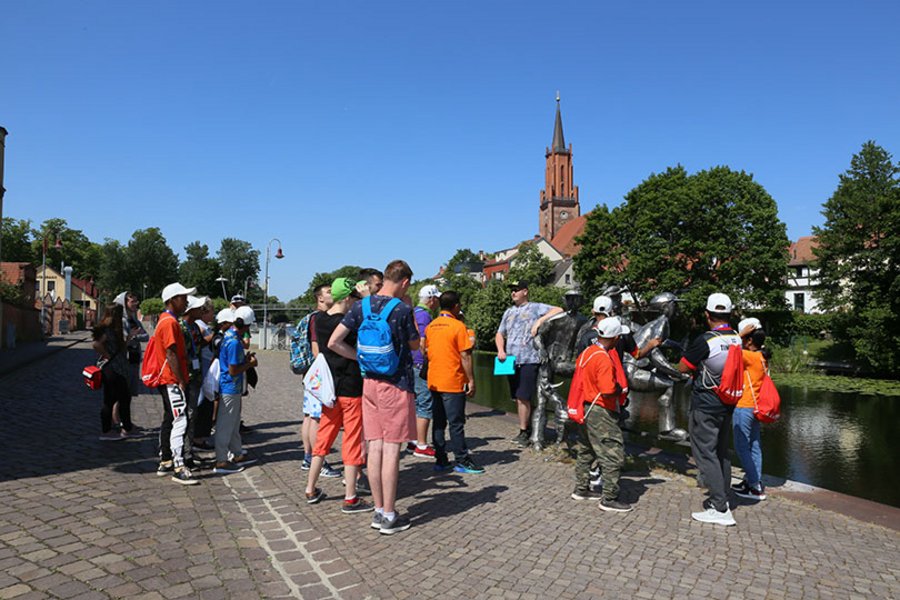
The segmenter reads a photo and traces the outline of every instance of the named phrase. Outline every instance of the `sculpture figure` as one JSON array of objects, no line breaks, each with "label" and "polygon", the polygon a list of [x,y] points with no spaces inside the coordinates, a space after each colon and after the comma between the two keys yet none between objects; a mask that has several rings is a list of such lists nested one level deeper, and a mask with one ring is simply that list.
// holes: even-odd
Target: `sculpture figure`
[{"label": "sculpture figure", "polygon": [[584,298],[579,292],[571,290],[564,295],[566,311],[549,319],[539,329],[533,341],[540,352],[541,360],[538,375],[537,405],[532,412],[532,434],[530,442],[532,449],[541,450],[544,444],[544,434],[547,418],[546,412],[548,405],[553,409],[557,434],[556,441],[557,446],[563,441],[565,424],[568,420],[566,399],[561,396],[557,390],[563,382],[554,383],[554,379],[573,376],[577,357],[576,348],[579,333],[588,319],[578,312]]}]

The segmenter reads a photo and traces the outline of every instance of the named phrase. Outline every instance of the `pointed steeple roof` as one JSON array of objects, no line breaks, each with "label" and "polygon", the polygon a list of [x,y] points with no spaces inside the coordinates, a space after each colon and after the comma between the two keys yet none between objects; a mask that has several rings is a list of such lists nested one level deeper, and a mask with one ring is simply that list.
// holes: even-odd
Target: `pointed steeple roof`
[{"label": "pointed steeple roof", "polygon": [[563,132],[560,105],[560,98],[558,91],[556,96],[557,106],[556,117],[553,136],[553,140],[551,148],[553,153],[563,154],[567,153]]}]

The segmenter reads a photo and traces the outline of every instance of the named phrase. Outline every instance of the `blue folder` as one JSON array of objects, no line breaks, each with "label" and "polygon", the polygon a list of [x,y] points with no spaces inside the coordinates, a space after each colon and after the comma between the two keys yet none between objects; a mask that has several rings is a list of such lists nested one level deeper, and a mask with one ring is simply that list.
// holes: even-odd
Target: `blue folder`
[{"label": "blue folder", "polygon": [[497,376],[514,375],[515,356],[508,355],[505,361],[501,361],[499,357],[495,357],[494,366],[494,375]]}]

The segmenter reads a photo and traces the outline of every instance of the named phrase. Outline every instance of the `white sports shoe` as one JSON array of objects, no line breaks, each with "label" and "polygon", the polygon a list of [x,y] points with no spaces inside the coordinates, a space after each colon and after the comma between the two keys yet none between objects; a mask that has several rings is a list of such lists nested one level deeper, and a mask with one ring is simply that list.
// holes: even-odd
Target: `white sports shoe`
[{"label": "white sports shoe", "polygon": [[703,511],[692,513],[692,518],[697,521],[706,523],[710,523],[725,526],[732,526],[736,525],[736,523],[729,508],[722,512],[717,511],[713,506]]}]

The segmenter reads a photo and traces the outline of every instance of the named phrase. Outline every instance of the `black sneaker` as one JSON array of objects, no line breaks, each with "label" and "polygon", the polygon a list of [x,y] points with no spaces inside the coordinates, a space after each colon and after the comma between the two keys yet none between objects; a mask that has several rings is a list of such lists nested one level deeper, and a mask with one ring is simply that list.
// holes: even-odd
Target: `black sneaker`
[{"label": "black sneaker", "polygon": [[311,468],[311,461],[309,461],[304,458],[301,463],[300,467],[302,471],[309,471]]},{"label": "black sneaker", "polygon": [[374,505],[371,504],[357,497],[352,500],[343,500],[341,511],[348,514],[374,511]]},{"label": "black sneaker", "polygon": [[598,505],[601,510],[611,512],[629,512],[633,510],[632,506],[616,499],[608,500],[603,498]]},{"label": "black sneaker", "polygon": [[338,478],[343,476],[341,470],[336,469],[329,465],[327,461],[324,461],[320,472],[320,476],[326,478]]},{"label": "black sneaker", "polygon": [[519,447],[527,447],[530,442],[530,432],[526,430],[520,430],[519,434],[512,439],[512,443]]},{"label": "black sneaker", "polygon": [[391,535],[409,529],[411,525],[409,519],[397,513],[393,519],[389,520],[383,517],[380,528],[380,534]]},{"label": "black sneaker", "polygon": [[736,496],[756,501],[761,501],[766,499],[766,495],[762,489],[758,490],[750,486],[746,481],[742,481],[739,485],[732,485],[732,489]]},{"label": "black sneaker", "polygon": [[570,497],[575,500],[579,501],[589,499],[598,499],[602,498],[602,494],[589,490],[588,491],[576,489],[571,495]]},{"label": "black sneaker", "polygon": [[157,473],[156,471],[157,476],[161,477],[169,475],[174,472],[174,465],[172,459],[167,461],[161,461],[158,466]]},{"label": "black sneaker", "polygon": [[180,469],[176,469],[172,475],[171,480],[183,485],[198,485],[200,482],[193,475],[187,467],[183,467]]},{"label": "black sneaker", "polygon": [[371,522],[371,526],[373,529],[380,530],[383,520],[383,514],[381,513],[375,512]]},{"label": "black sneaker", "polygon": [[313,494],[305,493],[306,501],[309,504],[315,504],[321,501],[325,496],[324,491],[320,488],[315,488]]},{"label": "black sneaker", "polygon": [[229,461],[222,463],[217,463],[212,471],[216,474],[225,475],[231,474],[238,473],[244,470],[244,467],[235,464]]},{"label": "black sneaker", "polygon": [[454,471],[459,473],[474,474],[482,474],[486,471],[484,468],[479,466],[468,456],[467,456],[455,464]]}]

